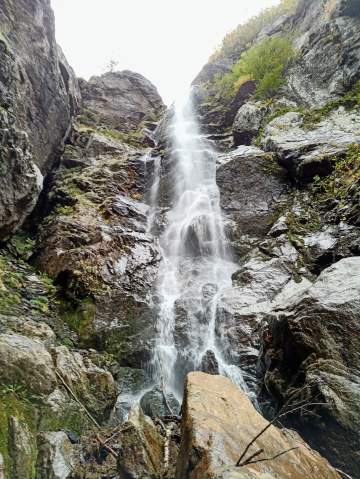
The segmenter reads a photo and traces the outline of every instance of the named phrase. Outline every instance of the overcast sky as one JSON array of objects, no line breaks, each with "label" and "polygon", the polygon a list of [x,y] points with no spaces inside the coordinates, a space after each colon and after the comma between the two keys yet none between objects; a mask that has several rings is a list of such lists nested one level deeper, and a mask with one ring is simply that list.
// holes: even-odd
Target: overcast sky
[{"label": "overcast sky", "polygon": [[169,104],[176,96],[178,91],[190,83],[227,32],[262,9],[278,3],[278,0],[51,0],[55,12],[57,39],[77,75],[87,79],[91,76],[103,73],[111,60],[118,61],[118,70],[129,69],[143,74],[156,85],[165,102]]}]

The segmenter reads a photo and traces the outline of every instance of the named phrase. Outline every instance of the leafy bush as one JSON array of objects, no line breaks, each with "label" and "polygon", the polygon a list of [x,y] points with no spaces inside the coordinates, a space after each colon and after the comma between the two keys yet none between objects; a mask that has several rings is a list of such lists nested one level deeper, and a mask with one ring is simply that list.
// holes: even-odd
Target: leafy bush
[{"label": "leafy bush", "polygon": [[284,83],[284,72],[287,65],[294,54],[293,48],[291,42],[288,37],[282,36],[275,36],[277,37],[266,38],[242,54],[240,60],[233,66],[232,71],[219,80],[218,86],[226,96],[235,94],[241,84],[245,80],[251,79],[255,80],[257,85],[256,94],[257,98],[271,98]]}]

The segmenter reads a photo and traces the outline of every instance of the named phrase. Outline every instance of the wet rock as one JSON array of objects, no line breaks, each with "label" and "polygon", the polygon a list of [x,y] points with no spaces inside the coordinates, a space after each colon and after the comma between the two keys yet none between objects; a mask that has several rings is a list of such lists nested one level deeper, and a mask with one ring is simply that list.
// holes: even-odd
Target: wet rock
[{"label": "wet rock", "polygon": [[[0,14],[1,49],[4,54],[0,63],[0,91],[1,105],[13,115],[15,119],[16,128],[26,131],[29,136],[34,156],[33,160],[44,173],[53,165],[55,151],[59,148],[67,130],[72,116],[77,107],[79,96],[76,78],[57,46],[55,36],[55,20],[49,2],[42,0],[31,0],[27,2],[15,2],[8,0],[4,0]],[[15,166],[13,172],[18,172]],[[26,181],[25,175],[22,181]],[[27,28],[22,27],[27,24]]]},{"label": "wet rock", "polygon": [[299,181],[310,181],[315,175],[324,176],[330,173],[332,169],[332,158],[344,155],[351,144],[360,144],[359,130],[360,126],[360,115],[356,111],[348,112],[341,108],[309,130],[304,128],[301,113],[290,112],[271,121],[265,128],[262,143],[264,149],[275,153],[281,165],[285,167],[294,178]]},{"label": "wet rock", "polygon": [[309,3],[305,0],[301,0],[298,5],[294,20],[299,33],[296,42],[296,46],[299,52],[295,61],[287,73],[288,93],[296,100],[311,106],[321,106],[330,99],[343,94],[359,77],[360,53],[359,55],[360,38],[359,19],[357,13],[354,14],[354,8],[351,0],[335,0],[326,4],[317,1]]},{"label": "wet rock", "polygon": [[156,479],[162,477],[163,467],[163,453],[164,441],[151,419],[144,415],[140,407],[135,407],[132,411],[128,421],[122,426],[121,431],[117,465],[119,476],[124,479],[145,479],[143,478]]},{"label": "wet rock", "polygon": [[144,369],[138,369],[127,367],[120,367],[116,375],[117,388],[119,394],[116,403],[112,412],[111,418],[114,423],[120,422],[124,422],[127,418],[131,408],[136,400],[149,383]]},{"label": "wet rock", "polygon": [[233,133],[234,145],[250,145],[252,140],[259,132],[262,122],[269,110],[269,107],[260,102],[254,102],[250,101],[241,106],[236,115],[233,126]]},{"label": "wet rock", "polygon": [[218,362],[215,355],[213,351],[208,350],[203,356],[201,360],[200,370],[208,374],[212,374],[214,375],[219,374],[219,367]]},{"label": "wet rock", "polygon": [[239,147],[238,149],[219,157],[217,172],[217,182],[221,195],[221,206],[225,213],[226,217],[231,219],[236,224],[236,230],[232,233],[235,238],[245,234],[261,236],[267,233],[273,221],[273,216],[277,209],[286,199],[289,188],[284,171],[277,164],[273,157],[254,147]]},{"label": "wet rock", "polygon": [[266,426],[267,422],[255,409],[245,394],[234,386],[229,379],[219,376],[208,375],[199,372],[189,374],[186,381],[183,417],[181,426],[182,436],[176,474],[177,479],[206,478],[253,478],[265,476],[271,478],[294,477],[340,478],[339,474],[332,468],[328,462],[317,453],[309,448],[296,433],[270,426],[268,430],[256,440],[255,444],[249,450],[248,456],[263,448],[264,457],[270,457],[293,447],[299,447],[274,461],[252,464],[238,468],[234,467],[244,449],[256,435]]},{"label": "wet rock", "polygon": [[[265,383],[268,389],[276,397],[282,401],[286,400],[291,391],[305,387],[310,401],[315,397],[320,397],[328,406],[316,412],[319,416],[315,421],[311,415],[298,420],[296,425],[308,440],[342,469],[352,475],[359,475],[360,465],[357,457],[349,451],[358,449],[360,424],[359,372],[359,313],[360,257],[344,259],[324,270],[312,286],[291,298],[286,307],[280,306],[276,314],[267,316],[265,320],[269,323],[268,338],[263,355],[266,365]],[[346,437],[346,447],[343,446]]]},{"label": "wet rock", "polygon": [[0,334],[0,378],[2,383],[9,384],[13,384],[15,378],[17,384],[22,385],[33,394],[42,395],[50,394],[55,389],[56,379],[51,356],[41,342],[16,334]]},{"label": "wet rock", "polygon": [[44,432],[39,434],[37,439],[38,447],[38,454],[36,468],[38,479],[69,479],[76,463],[74,446],[72,445],[65,432],[59,431],[57,432]]},{"label": "wet rock", "polygon": [[140,401],[140,405],[144,413],[148,416],[152,418],[156,417],[160,417],[170,415],[178,415],[180,410],[180,405],[179,403],[172,393],[166,392],[166,403],[165,401],[163,391],[159,388],[155,387],[143,395]]},{"label": "wet rock", "polygon": [[83,99],[84,108],[92,113],[92,118],[95,117],[95,121],[98,125],[103,124],[115,130],[126,132],[138,130],[145,120],[158,120],[165,107],[155,87],[151,82],[141,75],[127,70],[120,72],[108,72],[99,77],[92,77],[89,82],[81,81],[80,85]]}]

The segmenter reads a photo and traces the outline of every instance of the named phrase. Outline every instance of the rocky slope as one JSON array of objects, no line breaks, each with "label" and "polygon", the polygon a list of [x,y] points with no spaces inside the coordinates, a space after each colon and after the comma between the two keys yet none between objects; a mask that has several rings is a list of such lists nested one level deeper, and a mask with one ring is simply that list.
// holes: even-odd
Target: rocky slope
[{"label": "rocky slope", "polygon": [[[154,86],[141,75],[127,71],[107,73],[87,81],[77,80],[55,41],[53,15],[47,0],[5,1],[0,8],[0,234],[0,476],[2,459],[6,479],[177,478],[231,478],[343,477],[334,467],[360,478],[359,342],[360,228],[360,15],[356,0],[288,0],[233,32],[194,81],[194,96],[201,127],[219,151],[217,173],[226,232],[238,270],[233,274],[233,285],[222,293],[216,312],[216,334],[228,363],[241,367],[251,397],[262,416],[229,380],[215,375],[192,373],[187,378],[181,419],[176,399],[150,384],[149,365],[157,329],[152,290],[162,253],[149,228],[151,189],[160,162],[159,205],[164,213],[171,203],[173,184],[169,162],[168,126],[173,110],[167,112]],[[259,79],[248,75],[227,87],[241,54],[279,35],[295,50],[284,67],[280,86],[264,97],[259,96]],[[176,333],[180,342],[191,332],[179,309]],[[249,442],[273,420],[274,424],[260,435],[236,468],[236,463]],[[218,372],[209,355],[206,372]],[[161,213],[151,227],[162,229]],[[129,409],[142,396],[139,406]]]}]

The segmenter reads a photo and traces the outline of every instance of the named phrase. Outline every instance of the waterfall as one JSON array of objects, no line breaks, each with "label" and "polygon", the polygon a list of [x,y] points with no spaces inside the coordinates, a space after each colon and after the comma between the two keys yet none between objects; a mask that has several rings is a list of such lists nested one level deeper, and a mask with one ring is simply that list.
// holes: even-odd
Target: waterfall
[{"label": "waterfall", "polygon": [[[216,163],[217,155],[212,146],[211,142],[201,135],[190,97],[184,102],[176,104],[173,120],[170,129],[172,144],[170,160],[172,179],[172,201],[165,218],[165,228],[159,239],[162,256],[154,298],[154,302],[157,306],[157,333],[153,364],[155,380],[177,396],[181,398],[184,376],[191,370],[209,370],[228,376],[242,388],[246,389],[240,369],[235,366],[227,364],[224,359],[221,341],[216,334],[217,306],[223,290],[232,286],[231,277],[236,268],[228,252],[221,211],[219,190],[216,183]],[[160,169],[158,162],[155,166],[155,178],[150,195],[153,201],[158,192]]]}]

